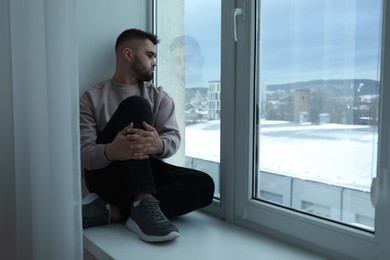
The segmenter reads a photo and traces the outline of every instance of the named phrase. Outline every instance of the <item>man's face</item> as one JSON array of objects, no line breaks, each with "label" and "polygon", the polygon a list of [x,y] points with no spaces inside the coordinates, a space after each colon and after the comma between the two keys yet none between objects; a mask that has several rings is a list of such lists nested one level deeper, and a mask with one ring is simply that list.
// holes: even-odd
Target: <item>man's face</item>
[{"label": "man's face", "polygon": [[134,53],[134,56],[133,61],[131,65],[131,69],[132,69],[136,77],[141,81],[149,81],[153,79],[154,71],[154,69],[156,65],[155,56],[156,58],[156,49],[154,44],[149,40],[145,40],[137,49]]}]

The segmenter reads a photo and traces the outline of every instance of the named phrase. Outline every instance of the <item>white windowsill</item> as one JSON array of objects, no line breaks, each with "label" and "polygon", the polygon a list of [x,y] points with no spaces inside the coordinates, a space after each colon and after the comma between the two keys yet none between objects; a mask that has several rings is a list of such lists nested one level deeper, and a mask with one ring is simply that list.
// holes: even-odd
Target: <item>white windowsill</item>
[{"label": "white windowsill", "polygon": [[127,230],[123,224],[112,224],[105,226],[95,227],[84,230],[84,248],[86,252],[84,259],[141,259],[199,260],[218,259],[229,260],[264,259],[297,259],[301,260],[306,259],[326,259],[322,257],[254,232],[227,223],[219,219],[204,213],[196,211],[179,218],[172,221],[179,227],[181,236],[176,240],[171,242],[152,244],[143,242],[134,234]]}]

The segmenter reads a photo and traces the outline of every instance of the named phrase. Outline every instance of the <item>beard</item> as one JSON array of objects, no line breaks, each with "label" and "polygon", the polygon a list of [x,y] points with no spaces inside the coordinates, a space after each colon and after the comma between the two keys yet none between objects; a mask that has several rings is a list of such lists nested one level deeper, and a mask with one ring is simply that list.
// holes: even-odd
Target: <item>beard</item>
[{"label": "beard", "polygon": [[134,57],[134,58],[133,62],[131,66],[132,70],[134,71],[137,76],[137,79],[140,81],[151,81],[153,78],[154,74],[152,70],[143,64],[136,54]]}]

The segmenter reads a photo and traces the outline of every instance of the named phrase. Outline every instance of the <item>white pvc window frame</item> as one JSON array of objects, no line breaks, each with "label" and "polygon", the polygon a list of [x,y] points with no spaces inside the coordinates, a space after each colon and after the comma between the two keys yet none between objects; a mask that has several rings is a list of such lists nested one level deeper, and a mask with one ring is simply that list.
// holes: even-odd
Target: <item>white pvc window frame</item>
[{"label": "white pvc window frame", "polygon": [[[380,137],[378,159],[378,176],[379,182],[383,188],[376,206],[375,221],[375,233],[368,232],[338,224],[258,201],[252,198],[253,191],[252,168],[253,162],[252,155],[254,139],[253,95],[255,86],[255,75],[256,39],[256,4],[261,1],[235,0],[223,0],[221,15],[221,89],[221,151],[220,178],[221,199],[216,201],[206,210],[223,218],[227,221],[280,238],[292,244],[312,250],[329,257],[338,258],[348,257],[363,259],[387,259],[390,255],[390,226],[386,223],[390,216],[390,198],[389,189],[385,189],[390,186],[389,170],[390,144],[390,119],[386,118],[384,111],[390,111],[390,88],[385,87],[390,84],[390,74],[381,72],[381,99],[382,97],[379,131]],[[390,5],[384,0],[381,68],[382,72],[390,70]]]},{"label": "white pvc window frame", "polygon": [[[223,137],[234,136],[226,146],[230,149],[226,156],[233,161],[226,160],[222,161],[222,167],[227,162],[232,165],[227,168],[235,169],[226,175],[227,182],[223,188],[225,197],[221,197],[221,201],[227,200],[224,206],[227,219],[237,224],[272,234],[297,245],[306,247],[331,257],[340,257],[345,256],[362,259],[382,259],[390,256],[389,248],[390,244],[390,227],[386,223],[390,216],[390,196],[388,187],[390,187],[389,169],[390,131],[390,121],[385,112],[390,110],[390,89],[386,86],[390,85],[390,75],[386,73],[390,68],[390,6],[384,0],[383,13],[383,24],[381,70],[381,107],[379,133],[378,177],[381,187],[379,200],[376,205],[375,224],[375,233],[367,232],[303,214],[290,210],[258,201],[252,198],[253,190],[252,170],[253,130],[253,96],[255,85],[255,61],[253,57],[256,57],[256,3],[261,1],[252,1],[238,0],[236,6],[230,6],[230,14],[238,7],[244,11],[243,15],[235,19],[231,15],[230,19],[236,20],[237,31],[223,39],[226,45],[235,44],[229,47],[235,49],[235,55],[231,58],[235,65],[233,76],[222,75],[222,84],[225,90],[228,82],[234,82],[233,91],[225,94],[222,102],[235,104],[234,115],[233,123],[231,117],[226,116],[225,127],[222,127]],[[223,110],[228,106],[222,106],[222,113],[226,115],[232,112]],[[222,140],[222,144],[228,143],[230,139]],[[230,46],[222,46],[223,52]],[[237,33],[237,42],[232,38]],[[233,101],[231,95],[235,96]],[[222,176],[227,173],[223,172]]]}]

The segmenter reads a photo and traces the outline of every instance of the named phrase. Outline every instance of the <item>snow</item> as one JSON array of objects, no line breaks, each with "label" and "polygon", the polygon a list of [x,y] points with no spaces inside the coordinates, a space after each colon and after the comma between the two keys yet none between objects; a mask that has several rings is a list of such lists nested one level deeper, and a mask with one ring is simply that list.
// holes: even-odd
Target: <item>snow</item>
[{"label": "snow", "polygon": [[[364,191],[368,191],[371,184],[371,180],[376,174],[377,146],[377,135],[376,130],[369,126],[357,125],[346,125],[332,124],[316,125],[306,124],[302,125],[280,121],[270,121],[262,120],[260,130],[260,170],[306,180],[310,180]],[[187,126],[185,132],[185,156],[212,161],[220,162],[220,121],[216,120]]]},{"label": "snow", "polygon": [[220,120],[215,120],[213,121],[209,121],[205,123],[201,123],[192,125],[186,127],[185,132],[185,155],[189,157],[197,158],[216,162],[220,162]]}]

